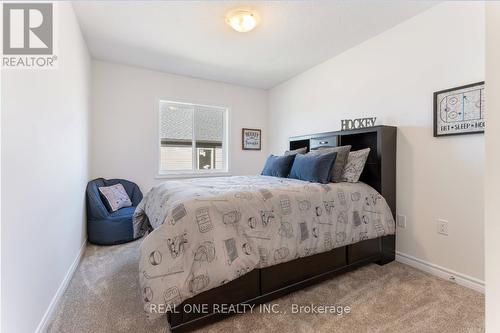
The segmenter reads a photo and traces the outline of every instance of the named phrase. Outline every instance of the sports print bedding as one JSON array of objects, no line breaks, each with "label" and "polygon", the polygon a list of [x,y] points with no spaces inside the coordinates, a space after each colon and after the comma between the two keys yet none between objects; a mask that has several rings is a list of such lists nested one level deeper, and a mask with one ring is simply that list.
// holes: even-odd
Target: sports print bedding
[{"label": "sports print bedding", "polygon": [[264,176],[238,176],[234,177],[204,178],[166,182],[153,188],[139,204],[134,215],[134,233],[136,237],[151,231],[140,245],[140,281],[146,312],[151,312],[151,304],[171,306],[177,305],[201,292],[220,286],[245,274],[256,268],[262,268],[330,250],[364,240],[394,234],[395,225],[390,209],[382,196],[371,187],[363,183],[340,183],[318,184],[293,179]]}]

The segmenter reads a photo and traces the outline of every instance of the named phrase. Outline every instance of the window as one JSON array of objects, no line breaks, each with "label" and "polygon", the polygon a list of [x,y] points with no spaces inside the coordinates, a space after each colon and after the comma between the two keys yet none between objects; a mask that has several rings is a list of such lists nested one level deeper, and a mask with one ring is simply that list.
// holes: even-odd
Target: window
[{"label": "window", "polygon": [[159,132],[160,155],[159,160],[159,175],[188,174],[205,174],[227,172],[227,108],[169,101],[160,101],[159,110],[160,127]]}]

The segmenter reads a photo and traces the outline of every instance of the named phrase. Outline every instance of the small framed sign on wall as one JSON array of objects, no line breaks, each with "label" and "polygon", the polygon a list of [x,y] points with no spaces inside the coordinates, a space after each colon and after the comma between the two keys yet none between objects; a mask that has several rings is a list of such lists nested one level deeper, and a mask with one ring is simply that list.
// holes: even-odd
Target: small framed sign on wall
[{"label": "small framed sign on wall", "polygon": [[434,97],[434,137],[478,133],[483,133],[485,126],[485,110],[484,81],[476,83],[435,92]]},{"label": "small framed sign on wall", "polygon": [[245,150],[261,150],[261,130],[259,129],[253,129],[243,128],[242,131],[242,149]]}]

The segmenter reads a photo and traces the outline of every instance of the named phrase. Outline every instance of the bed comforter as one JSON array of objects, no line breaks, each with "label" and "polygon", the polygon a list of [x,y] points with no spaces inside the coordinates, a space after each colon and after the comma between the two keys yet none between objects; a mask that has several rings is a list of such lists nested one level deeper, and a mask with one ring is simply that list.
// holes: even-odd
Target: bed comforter
[{"label": "bed comforter", "polygon": [[166,182],[153,188],[140,203],[134,215],[134,232],[136,237],[149,232],[140,247],[140,281],[146,312],[151,312],[151,304],[172,307],[197,294],[224,284],[241,276],[256,268],[261,268],[326,251],[349,244],[394,233],[395,225],[390,209],[382,196],[371,187],[363,183],[341,183],[319,184],[290,179],[265,176],[239,176],[235,177],[207,178]]}]

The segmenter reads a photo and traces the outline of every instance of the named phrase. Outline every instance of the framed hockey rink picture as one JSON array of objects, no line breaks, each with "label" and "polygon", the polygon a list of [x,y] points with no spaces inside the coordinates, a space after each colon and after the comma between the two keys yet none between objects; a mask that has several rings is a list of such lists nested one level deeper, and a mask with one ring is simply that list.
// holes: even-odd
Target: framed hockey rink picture
[{"label": "framed hockey rink picture", "polygon": [[478,133],[483,133],[485,126],[485,106],[484,81],[467,85],[440,91],[434,93],[434,137]]}]

